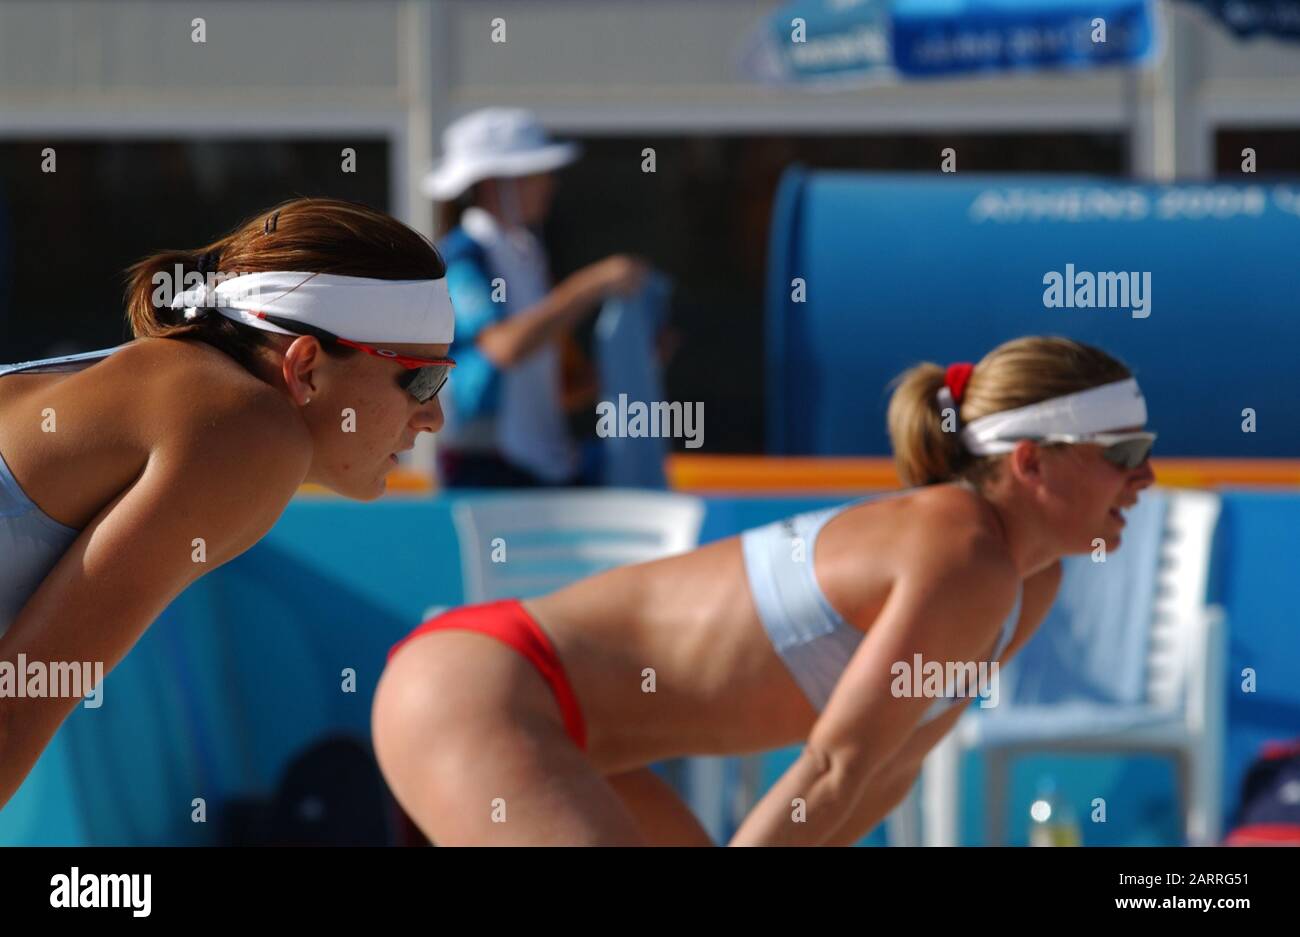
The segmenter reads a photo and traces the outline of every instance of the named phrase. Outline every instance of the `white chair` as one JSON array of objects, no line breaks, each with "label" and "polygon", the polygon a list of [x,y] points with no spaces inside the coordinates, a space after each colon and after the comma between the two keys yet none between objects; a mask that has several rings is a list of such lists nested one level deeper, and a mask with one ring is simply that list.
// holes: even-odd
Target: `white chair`
[{"label": "white chair", "polygon": [[510,493],[498,495],[470,495],[457,498],[451,508],[460,548],[465,602],[470,603],[513,597],[525,598],[552,591],[600,571],[688,551],[697,545],[704,509],[700,499],[685,495],[627,489],[593,489]]},{"label": "white chair", "polygon": [[[987,763],[985,815],[990,845],[1003,842],[1011,762],[1026,753],[1157,753],[1175,759],[1188,845],[1214,844],[1220,839],[1225,721],[1225,627],[1221,608],[1205,604],[1212,546],[1221,505],[1218,496],[1207,492],[1153,489],[1145,493],[1129,517],[1122,547],[1099,564],[1087,556],[1067,558],[1060,598],[1071,584],[1082,605],[1097,608],[1114,598],[1104,594],[1109,587],[1150,580],[1149,590],[1129,588],[1122,598],[1127,608],[1100,621],[1072,620],[1055,608],[1022,653],[1057,645],[1054,653],[1029,664],[1019,659],[1003,670],[1000,705],[986,712],[973,705],[926,760],[921,781],[924,836],[927,845],[959,844],[960,770],[966,750],[982,751]],[[1103,698],[1118,686],[1111,678],[1132,664],[1134,692],[1126,699]],[[1098,638],[1109,629],[1111,644],[1135,640],[1133,653],[1120,653]],[[1074,684],[1085,692],[1062,699],[1061,684]],[[1135,524],[1145,514],[1149,531]],[[1090,661],[1101,668],[1086,673]],[[1090,811],[1078,810],[1081,822]]]}]

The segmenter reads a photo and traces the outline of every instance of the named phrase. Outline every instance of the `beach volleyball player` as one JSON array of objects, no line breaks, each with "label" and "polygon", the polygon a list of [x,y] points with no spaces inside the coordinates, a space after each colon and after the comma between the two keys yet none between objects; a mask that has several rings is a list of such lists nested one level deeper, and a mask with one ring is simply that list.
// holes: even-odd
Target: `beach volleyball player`
[{"label": "beach volleyball player", "polygon": [[[86,662],[111,670],[170,601],[198,578],[248,549],[268,531],[302,482],[315,482],[350,498],[371,499],[383,492],[386,474],[419,433],[437,431],[443,419],[436,396],[453,363],[445,357],[454,327],[442,260],[426,238],[381,212],[346,201],[308,198],[285,202],[202,249],[159,253],[130,268],[126,311],[135,340],[114,349],[0,368],[0,664]],[[0,807],[11,797],[78,698],[0,694]],[[172,297],[164,289],[179,272]]]},{"label": "beach volleyball player", "polygon": [[1125,510],[1152,481],[1145,402],[1127,367],[1101,350],[1064,339],[1028,337],[1005,343],[974,365],[919,365],[902,375],[887,410],[898,473],[911,488],[765,526],[678,556],[605,572],[541,598],[466,607],[426,622],[394,649],[376,693],[372,719],[376,753],[395,796],[427,835],[438,844],[706,844],[709,838],[683,803],[646,766],[676,756],[751,752],[802,743],[802,753],[743,822],[732,844],[852,844],[872,829],[912,786],[924,756],[954,724],[970,694],[897,694],[896,662],[1006,662],[1045,617],[1060,581],[1060,557],[1119,546]]}]

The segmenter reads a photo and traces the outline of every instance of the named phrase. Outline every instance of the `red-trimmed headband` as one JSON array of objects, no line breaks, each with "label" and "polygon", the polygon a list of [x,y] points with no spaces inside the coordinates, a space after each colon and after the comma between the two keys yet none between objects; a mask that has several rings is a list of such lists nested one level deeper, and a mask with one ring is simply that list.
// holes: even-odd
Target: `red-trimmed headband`
[{"label": "red-trimmed headband", "polygon": [[967,362],[950,364],[945,371],[944,384],[937,393],[937,398],[941,412],[948,407],[956,412],[963,399],[966,388],[974,368],[974,364]]}]

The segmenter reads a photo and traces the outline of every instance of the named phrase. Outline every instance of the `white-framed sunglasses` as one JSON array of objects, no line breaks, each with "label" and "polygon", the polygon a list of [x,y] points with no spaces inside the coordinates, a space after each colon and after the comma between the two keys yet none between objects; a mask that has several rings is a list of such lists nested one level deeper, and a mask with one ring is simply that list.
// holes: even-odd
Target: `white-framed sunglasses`
[{"label": "white-framed sunglasses", "polygon": [[1057,434],[1021,437],[1039,443],[1092,444],[1102,446],[1102,457],[1119,468],[1130,470],[1137,468],[1149,458],[1157,436],[1154,432],[1139,431],[1120,433]]}]

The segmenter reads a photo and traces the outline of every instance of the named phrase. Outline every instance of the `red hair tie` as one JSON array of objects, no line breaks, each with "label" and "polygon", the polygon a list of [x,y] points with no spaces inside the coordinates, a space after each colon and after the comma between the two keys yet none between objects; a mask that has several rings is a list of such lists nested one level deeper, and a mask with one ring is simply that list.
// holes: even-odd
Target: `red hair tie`
[{"label": "red hair tie", "polygon": [[966,362],[950,364],[946,369],[944,382],[954,401],[958,404],[962,402],[966,388],[974,368],[974,364]]}]

